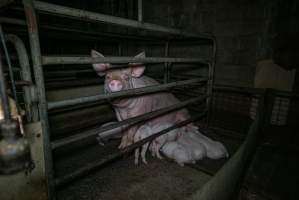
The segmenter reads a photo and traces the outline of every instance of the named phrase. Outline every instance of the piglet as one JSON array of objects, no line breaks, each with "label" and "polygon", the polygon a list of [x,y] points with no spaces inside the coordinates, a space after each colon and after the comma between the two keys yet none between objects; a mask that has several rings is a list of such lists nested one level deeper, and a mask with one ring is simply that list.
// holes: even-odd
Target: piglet
[{"label": "piglet", "polygon": [[162,153],[167,157],[176,161],[180,166],[184,166],[185,163],[195,163],[195,161],[192,157],[191,152],[184,146],[178,142],[167,142],[161,149]]},{"label": "piglet", "polygon": [[[169,131],[169,132],[158,137],[153,140],[152,145],[151,152],[152,150],[152,155],[158,156],[156,157],[160,159],[164,158],[160,155],[159,151],[164,144],[168,142],[177,140],[177,139],[181,134],[181,129],[179,128]],[[151,131],[154,133],[157,133],[163,130],[172,126],[172,124],[170,123],[161,123],[157,124],[153,124],[151,127]]]},{"label": "piglet", "polygon": [[[145,68],[144,64],[129,63],[127,68],[115,69],[111,69],[111,65],[108,63],[96,63],[92,65],[96,73],[100,76],[105,76],[105,84],[104,88],[107,93],[116,92],[135,88],[139,88],[149,86],[158,85],[158,82],[151,78],[143,75]],[[179,102],[179,101],[175,96],[170,93],[164,92],[149,94],[138,96],[116,99],[111,102],[116,114],[118,121],[121,121],[147,113],[170,106]],[[171,123],[173,124],[188,119],[189,115],[187,109],[181,109],[150,120],[144,123],[148,124]],[[124,133],[119,148],[124,148],[132,143],[134,136],[140,125],[132,125]],[[104,57],[102,54],[92,49],[91,56],[94,58]],[[146,53],[142,52],[133,58],[144,58]]]},{"label": "piglet", "polygon": [[229,154],[227,150],[223,144],[217,141],[215,141],[207,137],[198,131],[194,131],[188,133],[191,139],[192,139],[197,142],[202,144],[205,148],[207,157],[213,159],[219,159],[225,157],[229,157]]},{"label": "piglet", "polygon": [[[134,143],[138,142],[139,141],[152,135],[152,131],[150,127],[147,125],[141,125],[135,134],[134,137]],[[135,165],[138,165],[139,160],[140,150],[141,148],[141,154],[142,162],[145,164],[147,164],[146,157],[146,153],[150,143],[148,142],[141,146],[143,147],[137,148],[135,150],[135,159],[134,161]]]},{"label": "piglet", "polygon": [[195,140],[192,139],[189,133],[190,132],[186,132],[180,136],[177,141],[179,143],[185,147],[186,148],[190,149],[192,158],[195,160],[200,160],[204,158],[207,154],[207,152],[205,146],[201,143]]}]

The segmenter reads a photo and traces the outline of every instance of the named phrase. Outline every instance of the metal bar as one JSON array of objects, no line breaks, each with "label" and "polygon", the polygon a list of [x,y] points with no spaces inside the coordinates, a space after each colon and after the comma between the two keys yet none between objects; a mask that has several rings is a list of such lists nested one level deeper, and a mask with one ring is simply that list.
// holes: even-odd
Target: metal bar
[{"label": "metal bar", "polygon": [[49,199],[55,199],[55,189],[54,178],[52,157],[52,153],[50,143],[50,132],[47,111],[47,106],[44,81],[42,64],[41,59],[41,54],[37,21],[36,14],[34,9],[32,0],[23,0],[24,9],[27,22],[28,26],[28,33],[31,50],[31,53],[35,78],[35,82],[37,86],[38,105],[41,124],[42,125],[43,137],[44,158],[45,166],[45,173],[48,196]]},{"label": "metal bar", "polygon": [[14,99],[16,103],[17,112],[19,113],[19,106],[17,96],[16,89],[15,80],[13,72],[12,66],[9,55],[6,45],[5,38],[2,27],[1,23],[0,25],[0,33],[2,44],[5,54],[6,60],[8,65],[10,81],[11,81],[11,86]]},{"label": "metal bar", "polygon": [[55,141],[51,143],[52,147],[52,149],[56,149],[63,146],[85,139],[92,136],[95,136],[100,133],[109,130],[126,125],[130,124],[131,125],[136,124],[143,121],[157,117],[161,115],[166,114],[172,111],[180,109],[188,105],[193,104],[197,102],[200,103],[206,99],[206,96],[203,96],[195,98],[182,102],[178,103],[168,107],[164,108],[148,113],[119,122],[116,124],[109,125],[107,126],[94,129],[92,131],[81,133],[65,138]]},{"label": "metal bar", "polygon": [[76,105],[78,104],[92,102],[102,100],[109,100],[114,98],[126,96],[131,95],[138,95],[150,93],[155,92],[162,91],[168,88],[175,87],[183,85],[198,83],[207,81],[207,79],[201,78],[196,78],[198,79],[194,79],[183,81],[174,82],[166,84],[159,85],[140,88],[131,89],[129,90],[112,93],[108,94],[104,94],[86,97],[79,98],[68,100],[53,102],[48,103],[48,109],[50,110],[63,107]]},{"label": "metal bar", "polygon": [[0,54],[0,95],[1,103],[0,107],[2,107],[4,116],[4,120],[10,120],[11,118],[9,104],[8,98],[6,92],[6,86],[5,79],[3,71],[3,66],[1,56],[1,52]]},{"label": "metal bar", "polygon": [[[23,81],[30,83],[32,83],[32,80],[30,66],[27,51],[23,42],[18,36],[11,34],[7,34],[6,36],[5,34],[5,39],[13,44],[17,52],[18,58],[20,64],[21,72],[21,77]],[[25,107],[27,120],[30,122],[39,120],[38,119],[38,110],[36,105],[34,105],[32,94],[33,94],[34,90],[32,85],[24,85],[23,87],[24,95]]]},{"label": "metal bar", "polygon": [[[64,57],[60,56],[42,56],[42,63],[43,65],[64,64],[83,64],[104,63],[113,63],[117,64],[134,63],[162,63],[166,62],[179,63],[201,63],[205,64],[209,63],[209,60],[198,58],[175,58],[153,57],[137,58],[133,57],[114,57],[94,58],[86,56],[85,57],[73,56],[68,56]],[[120,66],[111,66],[112,68],[116,68]]]},{"label": "metal bar", "polygon": [[138,21],[141,22],[143,21],[143,4],[142,0],[138,0]]},{"label": "metal bar", "polygon": [[215,37],[213,37],[213,45],[212,60],[211,65],[209,62],[208,75],[209,79],[207,91],[209,98],[207,100],[208,115],[207,118],[207,126],[209,126],[210,122],[212,106],[213,96],[214,78],[215,69],[216,61],[217,46],[217,42]]},{"label": "metal bar", "polygon": [[81,20],[84,20],[96,22],[102,22],[122,26],[133,28],[142,29],[150,31],[154,31],[169,34],[178,35],[184,37],[204,38],[208,39],[212,39],[212,36],[210,34],[202,33],[190,33],[180,30],[153,24],[140,22],[139,21],[122,18],[108,15],[100,14],[96,13],[68,7],[53,4],[39,1],[34,1],[34,5],[36,9],[43,12],[57,15],[62,16],[69,17]]},{"label": "metal bar", "polygon": [[221,91],[234,92],[246,94],[251,94],[262,95],[264,91],[264,89],[258,88],[239,87],[234,86],[220,85],[215,85],[213,89],[213,90],[217,91]]},{"label": "metal bar", "polygon": [[199,115],[195,117],[189,119],[175,124],[172,126],[168,128],[158,132],[133,144],[127,147],[123,150],[110,155],[105,158],[89,163],[83,167],[72,172],[57,179],[56,180],[56,186],[59,187],[68,183],[75,179],[81,177],[86,174],[86,173],[96,169],[120,157],[125,154],[132,151],[136,148],[142,146],[142,145],[155,139],[155,138],[167,133],[168,132],[172,130],[186,125],[195,121],[197,121],[203,118],[206,114],[206,112],[204,112]]},{"label": "metal bar", "polygon": [[[121,34],[105,32],[97,32],[93,31],[81,30],[71,28],[45,24],[40,24],[40,26],[38,27],[49,30],[62,31],[72,32],[80,34],[85,34],[94,36],[93,39],[100,39],[100,37],[98,36],[104,37],[115,38],[119,38],[115,41],[120,41],[124,38],[134,40],[140,40],[152,42],[161,43],[165,41],[165,39],[157,37],[151,37],[151,38],[143,36],[138,36],[126,34]],[[18,19],[16,18],[0,17],[0,23],[4,23],[18,25],[25,26],[27,25],[25,20]],[[92,37],[87,37],[90,38]]]},{"label": "metal bar", "polygon": [[[169,81],[169,63],[164,63],[164,83],[168,83]],[[165,55],[163,56],[168,57],[169,51],[169,42],[166,42],[165,47]]]}]

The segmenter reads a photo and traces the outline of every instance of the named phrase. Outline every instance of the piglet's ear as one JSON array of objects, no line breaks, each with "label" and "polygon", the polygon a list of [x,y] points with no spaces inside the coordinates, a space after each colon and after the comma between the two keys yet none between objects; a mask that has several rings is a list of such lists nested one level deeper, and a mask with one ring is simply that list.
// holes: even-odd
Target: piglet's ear
[{"label": "piglet's ear", "polygon": [[[129,66],[132,65],[138,65],[134,67],[134,66],[131,67],[132,71],[131,69],[131,73],[132,77],[136,77],[137,78],[141,76],[142,76],[142,75],[144,72],[145,68],[144,64],[140,63],[129,63]],[[140,53],[133,58],[144,58],[145,56],[145,52],[142,52]]]},{"label": "piglet's ear", "polygon": [[[99,76],[103,76],[105,75],[107,70],[110,66],[110,64],[108,63],[95,63],[91,65],[93,66],[93,68],[95,71]],[[94,50],[91,50],[91,54],[92,58],[100,58],[98,57],[102,58],[105,57],[102,54]]]}]

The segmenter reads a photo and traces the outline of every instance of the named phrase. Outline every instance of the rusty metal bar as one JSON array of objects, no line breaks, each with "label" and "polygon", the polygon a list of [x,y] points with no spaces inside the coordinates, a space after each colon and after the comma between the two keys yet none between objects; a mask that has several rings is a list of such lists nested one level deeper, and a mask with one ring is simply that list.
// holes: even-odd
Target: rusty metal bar
[{"label": "rusty metal bar", "polygon": [[[83,64],[104,63],[112,63],[116,64],[135,63],[162,63],[166,62],[177,63],[201,63],[205,64],[209,63],[209,60],[198,58],[176,58],[154,57],[137,58],[133,57],[110,57],[98,58],[94,58],[87,56],[63,56],[42,56],[42,64],[45,65],[66,64]],[[119,68],[119,66],[113,66],[112,64],[111,68]]]},{"label": "rusty metal bar", "polygon": [[44,78],[41,58],[41,54],[37,21],[36,15],[32,0],[23,0],[24,9],[27,22],[28,26],[28,33],[31,50],[31,53],[33,65],[33,69],[35,77],[35,82],[37,86],[38,105],[39,111],[39,116],[42,127],[44,155],[45,169],[46,183],[48,191],[48,199],[55,199],[55,194],[54,175],[53,168],[52,153],[50,143],[50,132],[47,111],[47,105],[45,91]]},{"label": "rusty metal bar", "polygon": [[210,34],[202,33],[191,33],[184,31],[172,28],[162,26],[148,23],[141,22],[134,20],[127,19],[113,16],[101,14],[96,13],[68,7],[53,4],[39,1],[34,1],[35,8],[42,12],[48,13],[61,16],[74,18],[80,20],[91,21],[95,22],[102,23],[102,22],[121,26],[152,31],[169,34],[176,35],[183,37],[188,37],[201,38],[212,39],[212,36]]},{"label": "rusty metal bar", "polygon": [[202,96],[200,97],[195,98],[182,102],[178,103],[174,105],[164,108],[148,113],[119,122],[118,123],[95,129],[89,132],[80,133],[72,136],[55,141],[51,142],[52,149],[56,149],[63,146],[76,142],[89,137],[94,136],[102,132],[109,130],[126,125],[131,125],[139,123],[143,121],[151,119],[170,112],[176,110],[186,107],[188,105],[196,103],[200,103],[204,101],[207,97],[208,96]]},{"label": "rusty metal bar", "polygon": [[203,78],[196,78],[198,79],[193,79],[184,81],[172,82],[173,83],[164,84],[153,86],[132,89],[108,94],[104,94],[86,97],[83,97],[69,100],[65,100],[56,102],[52,102],[48,103],[48,109],[50,110],[63,107],[77,105],[83,103],[93,102],[95,101],[111,99],[130,95],[139,95],[143,94],[156,92],[161,91],[163,91],[168,88],[174,87],[191,84],[203,82],[207,82],[207,79]]},{"label": "rusty metal bar", "polygon": [[192,122],[197,121],[201,119],[206,115],[206,111],[203,111],[202,113],[197,116],[181,122],[177,123],[172,126],[168,128],[158,132],[133,144],[127,147],[123,150],[110,155],[105,158],[89,163],[88,163],[83,167],[72,172],[57,179],[56,180],[56,186],[59,187],[64,185],[76,179],[85,175],[86,173],[96,169],[116,159],[121,157],[123,155],[132,151],[136,148],[142,146],[142,145],[155,139],[155,138],[167,133],[168,132],[172,130],[186,125]]}]

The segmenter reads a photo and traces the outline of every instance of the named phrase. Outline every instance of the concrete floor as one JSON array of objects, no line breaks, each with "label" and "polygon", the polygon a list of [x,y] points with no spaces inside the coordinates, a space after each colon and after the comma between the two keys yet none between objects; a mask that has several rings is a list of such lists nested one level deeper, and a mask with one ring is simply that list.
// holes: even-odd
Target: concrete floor
[{"label": "concrete floor", "polygon": [[[97,170],[82,178],[73,182],[62,189],[58,190],[58,200],[90,200],[109,199],[126,200],[130,199],[135,200],[139,199],[154,200],[162,199],[165,200],[172,200],[176,199],[181,200],[186,198],[192,194],[211,178],[211,174],[216,173],[226,161],[225,159],[215,160],[205,159],[192,166],[181,167],[173,162],[165,159],[161,160],[153,158],[148,154],[147,156],[149,165],[140,164],[139,166],[134,166],[134,159],[132,153],[102,168]],[[91,144],[87,147],[80,149],[75,152],[72,150],[61,152],[56,157],[55,163],[56,167],[56,175],[60,176],[84,165],[85,163],[90,162],[117,151],[117,146],[120,141],[112,141],[103,147],[96,144]],[[231,154],[238,148],[240,141],[236,141],[224,138],[223,141]]]}]

